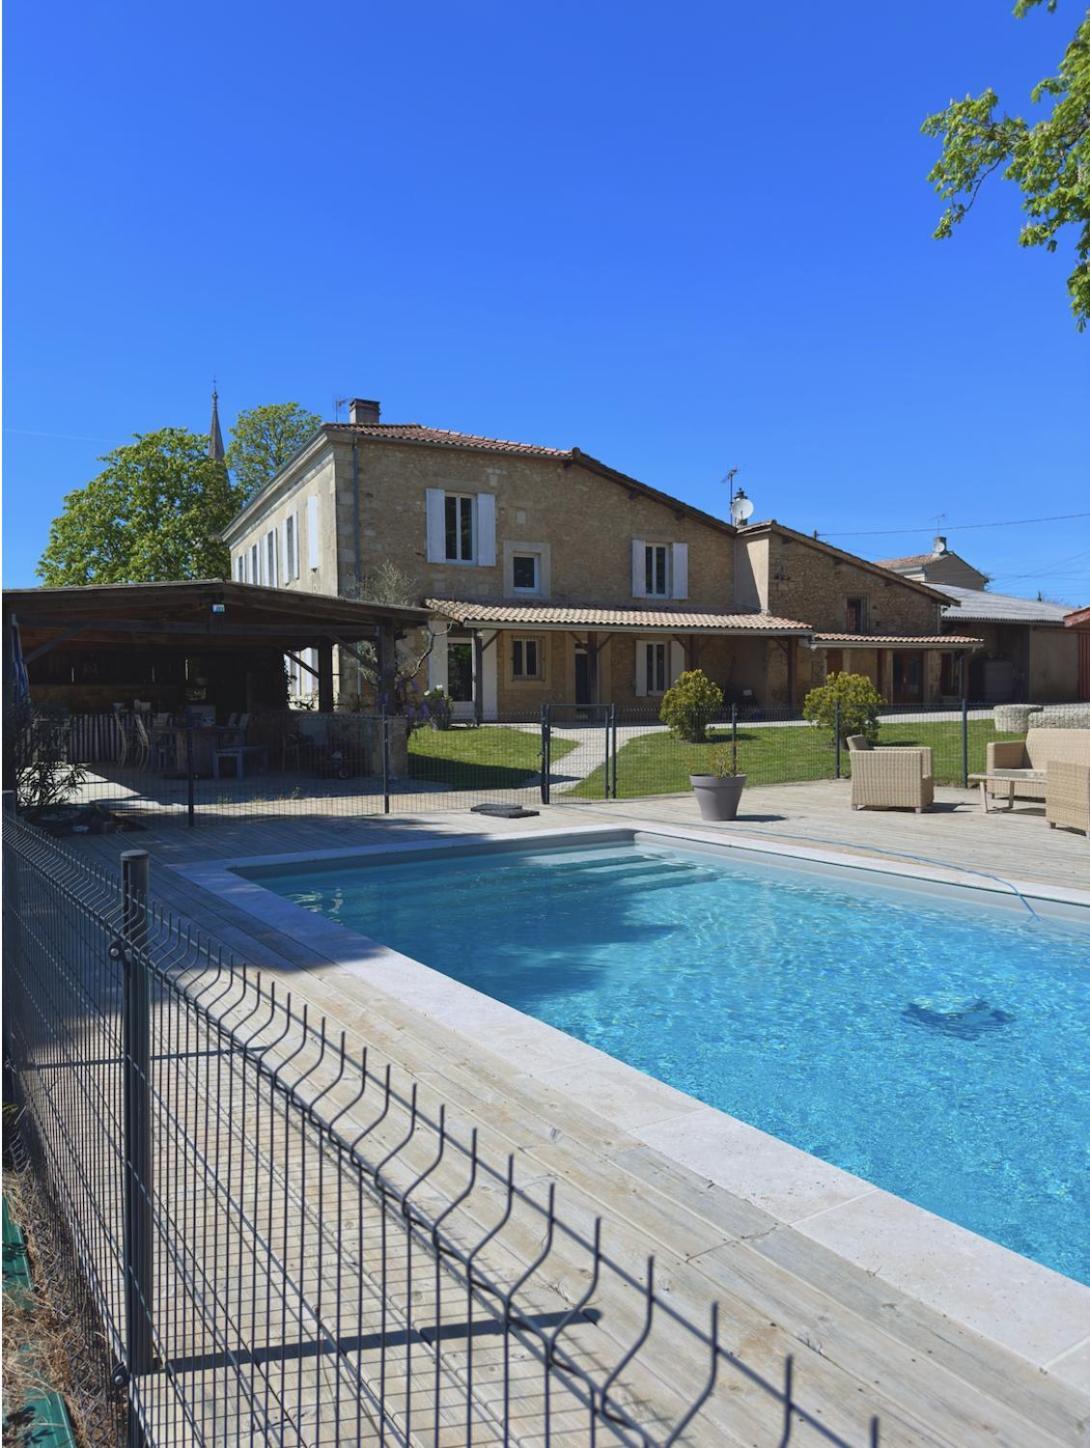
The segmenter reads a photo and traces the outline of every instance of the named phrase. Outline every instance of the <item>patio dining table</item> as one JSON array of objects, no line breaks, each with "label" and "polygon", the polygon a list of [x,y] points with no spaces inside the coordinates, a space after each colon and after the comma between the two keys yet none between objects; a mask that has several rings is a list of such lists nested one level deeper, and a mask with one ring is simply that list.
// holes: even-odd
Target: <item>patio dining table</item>
[{"label": "patio dining table", "polygon": [[1014,786],[1019,783],[1041,783],[1042,793],[1047,774],[1043,771],[1026,768],[999,768],[969,774],[969,783],[979,783],[983,813],[990,813],[989,802],[989,788],[998,784],[1007,784],[1007,813],[1013,810],[1015,795]]}]

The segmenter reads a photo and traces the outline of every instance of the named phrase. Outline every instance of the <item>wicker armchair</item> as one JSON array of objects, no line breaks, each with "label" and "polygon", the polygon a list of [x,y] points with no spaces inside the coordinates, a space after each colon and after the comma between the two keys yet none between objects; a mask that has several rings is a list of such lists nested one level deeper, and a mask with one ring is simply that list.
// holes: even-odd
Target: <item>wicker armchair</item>
[{"label": "wicker armchair", "polygon": [[1045,812],[1050,828],[1062,827],[1079,830],[1090,836],[1090,765],[1060,761],[1050,761],[1047,766],[1047,775],[1045,789]]},{"label": "wicker armchair", "polygon": [[852,751],[851,805],[853,809],[874,808],[906,808],[921,812],[933,804],[934,792],[932,753],[930,747],[910,748],[906,747]]}]

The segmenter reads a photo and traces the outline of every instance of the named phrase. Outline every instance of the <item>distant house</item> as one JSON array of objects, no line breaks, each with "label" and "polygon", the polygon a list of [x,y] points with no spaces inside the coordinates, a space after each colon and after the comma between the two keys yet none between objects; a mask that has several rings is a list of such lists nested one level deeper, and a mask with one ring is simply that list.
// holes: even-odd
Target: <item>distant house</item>
[{"label": "distant house", "polygon": [[941,587],[948,584],[971,589],[985,589],[989,580],[987,576],[976,569],[947,546],[947,539],[943,536],[936,536],[931,553],[888,559],[879,561],[879,566],[904,577]]},{"label": "distant house", "polygon": [[[235,580],[352,597],[368,596],[383,564],[394,564],[432,615],[430,633],[402,647],[426,658],[418,683],[446,689],[460,717],[534,716],[544,702],[584,706],[608,702],[652,708],[682,670],[700,666],[731,696],[752,695],[761,707],[795,705],[834,666],[867,672],[892,702],[920,702],[938,697],[944,685],[943,655],[958,659],[978,641],[944,636],[939,623],[946,596],[927,583],[901,576],[773,522],[739,528],[582,452],[461,433],[423,425],[382,423],[378,403],[357,398],[346,422],[327,422],[243,509],[225,531]],[[368,692],[356,662],[344,654],[337,660],[339,697],[347,702]]]},{"label": "distant house", "polygon": [[1090,700],[1090,607],[1069,612],[1064,619],[1065,627],[1073,631],[1077,642],[1078,660],[1078,699],[1083,700]]},{"label": "distant house", "polygon": [[938,536],[930,553],[882,560],[880,566],[900,576],[931,584],[950,597],[951,603],[942,610],[942,631],[950,635],[971,633],[980,637],[984,646],[972,656],[969,672],[969,697],[982,702],[1005,702],[1014,700],[1067,701],[1080,697],[1078,639],[1064,631],[1065,616],[1070,612],[1065,605],[995,593],[987,590],[988,577],[947,547],[947,538]]}]

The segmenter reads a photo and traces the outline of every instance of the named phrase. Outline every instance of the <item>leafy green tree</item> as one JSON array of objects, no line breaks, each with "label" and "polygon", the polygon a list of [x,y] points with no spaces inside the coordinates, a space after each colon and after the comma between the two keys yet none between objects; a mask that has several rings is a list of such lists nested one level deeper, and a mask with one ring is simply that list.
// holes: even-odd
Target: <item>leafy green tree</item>
[{"label": "leafy green tree", "polygon": [[143,435],[103,456],[104,470],[86,486],[67,494],[61,514],[55,519],[37,573],[48,586],[159,581],[227,577],[230,555],[219,534],[240,507],[240,493],[230,480],[223,464],[207,457],[208,437],[175,428],[165,428]]},{"label": "leafy green tree", "polygon": [[[943,151],[927,177],[948,204],[934,236],[948,238],[969,213],[986,179],[998,170],[1021,190],[1027,218],[1018,237],[1021,245],[1057,250],[1061,231],[1074,226],[1077,263],[1067,282],[1077,326],[1082,331],[1090,317],[1090,10],[1077,27],[1054,76],[1044,78],[1029,92],[1032,103],[1051,101],[1049,112],[1031,124],[1021,117],[997,113],[999,98],[993,89],[952,103],[923,122],[923,134],[941,139]],[[1055,11],[1057,0],[1017,0],[1013,13],[1020,19],[1042,2]]]},{"label": "leafy green tree", "polygon": [[321,425],[321,418],[293,402],[260,406],[241,412],[231,430],[231,440],[226,450],[226,462],[241,493],[244,506],[261,488],[315,433]]},{"label": "leafy green tree", "polygon": [[663,695],[659,717],[679,739],[697,743],[705,742],[707,727],[723,706],[723,695],[721,690],[700,668],[680,673],[674,683]]},{"label": "leafy green tree", "polygon": [[824,684],[809,691],[803,703],[803,717],[813,723],[828,728],[835,738],[838,719],[841,740],[851,735],[862,734],[873,742],[879,735],[878,713],[884,702],[867,676],[840,672],[830,675]]}]

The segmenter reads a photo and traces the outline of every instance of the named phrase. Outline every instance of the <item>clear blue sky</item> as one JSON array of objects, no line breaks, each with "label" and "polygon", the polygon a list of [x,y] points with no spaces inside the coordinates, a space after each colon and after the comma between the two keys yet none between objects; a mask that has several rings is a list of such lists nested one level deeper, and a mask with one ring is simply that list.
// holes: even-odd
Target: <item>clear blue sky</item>
[{"label": "clear blue sky", "polygon": [[[1053,68],[1080,7],[1013,21],[1008,0],[715,3],[377,3],[81,4],[11,0],[6,9],[6,237],[5,582],[28,584],[63,493],[90,480],[105,449],[164,424],[206,429],[211,376],[218,376],[225,426],[239,408],[294,398],[329,418],[337,396],[379,397],[386,418],[581,448],[710,510],[726,510],[719,478],[734,464],[761,517],[771,516],[875,557],[921,550],[939,513],[953,545],[1011,590],[1090,603],[1090,519],[959,533],[954,525],[1090,511],[1090,334],[1075,334],[1062,281],[1072,261],[1016,247],[1017,201],[994,186],[954,241],[930,240],[939,207],[924,178],[934,152],[918,124],[949,98],[993,83],[1017,110],[1030,84]],[[882,538],[849,533],[914,527]]]}]

